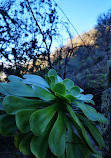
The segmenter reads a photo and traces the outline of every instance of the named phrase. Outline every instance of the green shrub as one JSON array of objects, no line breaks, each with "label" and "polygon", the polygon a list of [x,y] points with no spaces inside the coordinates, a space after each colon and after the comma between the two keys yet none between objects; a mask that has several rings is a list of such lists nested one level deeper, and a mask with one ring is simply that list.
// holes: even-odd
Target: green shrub
[{"label": "green shrub", "polygon": [[101,78],[104,79],[106,77],[105,74],[100,75]]},{"label": "green shrub", "polygon": [[89,74],[88,77],[91,78],[92,76],[92,74]]},{"label": "green shrub", "polygon": [[97,81],[95,80],[90,80],[91,84],[97,85]]},{"label": "green shrub", "polygon": [[27,74],[21,78],[12,75],[8,78],[10,82],[6,83],[0,83],[0,93],[2,94],[0,100],[0,109],[4,112],[0,117],[0,133],[5,136],[14,135],[14,140],[15,146],[25,155],[29,155],[30,157],[43,158],[51,158],[55,157],[60,158],[88,158],[90,154],[99,158],[102,156],[97,152],[97,147],[100,148],[105,146],[103,139],[96,125],[101,122],[106,124],[107,120],[103,115],[99,113],[91,106],[88,104],[94,104],[92,98],[94,97],[90,94],[85,95],[80,93],[84,92],[82,89],[74,85],[74,84],[71,80],[67,79],[62,80],[57,74],[55,70],[51,69],[45,77],[45,79],[39,76],[35,75]]}]

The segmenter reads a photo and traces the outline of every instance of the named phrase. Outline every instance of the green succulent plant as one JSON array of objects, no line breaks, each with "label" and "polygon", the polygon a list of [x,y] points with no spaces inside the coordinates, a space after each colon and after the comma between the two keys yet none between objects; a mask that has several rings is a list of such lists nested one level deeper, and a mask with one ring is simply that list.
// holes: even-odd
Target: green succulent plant
[{"label": "green succulent plant", "polygon": [[0,83],[0,91],[1,95],[0,100],[0,110],[2,110],[2,114],[0,117],[0,133],[5,136],[14,135],[14,140],[15,146],[25,155],[29,155],[30,157],[43,158],[87,158],[91,155],[100,158],[101,156],[98,151],[97,147],[100,148],[105,146],[104,141],[100,132],[96,126],[100,123],[106,123],[107,119],[103,115],[99,113],[90,105],[95,103],[92,99],[94,95],[88,94],[86,95],[82,94],[83,90],[74,84],[71,80],[67,79],[62,80],[57,74],[55,70],[51,69],[46,76],[44,80],[42,77],[36,75],[26,74],[22,78],[12,75],[11,74],[8,78],[10,82],[6,83]]}]

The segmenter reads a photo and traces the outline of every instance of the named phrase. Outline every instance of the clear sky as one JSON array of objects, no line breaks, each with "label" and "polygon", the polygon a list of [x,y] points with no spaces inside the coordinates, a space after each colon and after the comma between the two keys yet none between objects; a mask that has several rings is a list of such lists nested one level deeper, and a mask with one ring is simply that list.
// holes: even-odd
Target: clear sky
[{"label": "clear sky", "polygon": [[[100,14],[108,11],[108,9],[111,9],[111,0],[55,0],[57,3],[62,9],[70,20],[71,22],[80,34],[84,32],[89,30],[94,27],[97,21],[97,18]],[[60,13],[62,17],[62,15],[64,14]]]}]

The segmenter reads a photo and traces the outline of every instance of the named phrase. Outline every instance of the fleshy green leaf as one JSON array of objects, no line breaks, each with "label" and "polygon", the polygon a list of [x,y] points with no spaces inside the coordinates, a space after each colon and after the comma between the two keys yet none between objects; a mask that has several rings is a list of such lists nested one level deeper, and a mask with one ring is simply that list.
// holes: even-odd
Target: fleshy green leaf
[{"label": "fleshy green leaf", "polygon": [[28,97],[37,97],[36,93],[35,92],[32,88],[32,87],[29,86],[24,84],[25,83],[17,82],[9,82],[8,85],[8,91],[9,91],[11,95],[17,96]]},{"label": "fleshy green leaf", "polygon": [[58,158],[66,158],[65,153],[61,156],[56,157]]},{"label": "fleshy green leaf", "polygon": [[38,136],[40,137],[35,136],[32,138],[31,145],[31,151],[36,157],[41,158],[46,158],[48,147],[47,137],[45,136]]},{"label": "fleshy green leaf", "polygon": [[85,94],[81,94],[77,96],[77,99],[80,100],[84,101],[85,100],[90,100],[94,97],[93,96],[92,94],[83,95]]},{"label": "fleshy green leaf", "polygon": [[46,74],[45,77],[45,78],[51,89],[52,89],[53,85],[55,84],[56,80],[54,76],[49,76],[49,78]]},{"label": "fleshy green leaf", "polygon": [[46,91],[46,90],[42,88],[37,86],[33,86],[34,91],[36,92],[36,96],[41,99],[48,101],[50,100],[54,100],[55,98],[55,96],[48,91]]},{"label": "fleshy green leaf", "polygon": [[0,97],[0,110],[4,110],[3,103],[3,97]]},{"label": "fleshy green leaf", "polygon": [[41,77],[37,75],[27,74],[22,77],[27,78],[22,82],[29,84],[34,84],[39,85],[39,84],[45,87],[49,88],[49,86],[45,80]]},{"label": "fleshy green leaf", "polygon": [[74,96],[78,96],[80,93],[80,88],[76,86],[74,86],[74,87],[70,89],[71,94]]},{"label": "fleshy green leaf", "polygon": [[0,93],[6,95],[10,95],[10,92],[8,90],[8,83],[5,83],[1,82],[0,85]]},{"label": "fleshy green leaf", "polygon": [[26,135],[22,140],[19,145],[19,149],[21,153],[22,151],[24,155],[29,155],[27,156],[32,155],[30,148],[30,143],[33,136],[32,132],[31,134]]},{"label": "fleshy green leaf", "polygon": [[81,138],[76,135],[73,131],[71,126],[69,124],[67,127],[67,143],[66,152],[67,158],[89,158],[89,152],[83,141],[82,142]]},{"label": "fleshy green leaf", "polygon": [[10,114],[15,114],[20,111],[24,109],[35,109],[39,108],[43,106],[47,106],[51,104],[50,103],[38,100],[28,99],[20,97],[12,96],[6,96],[3,101],[3,105],[6,112]]},{"label": "fleshy green leaf", "polygon": [[64,79],[63,82],[63,83],[65,86],[67,90],[70,90],[73,86],[74,88],[74,84],[72,80],[68,79]]},{"label": "fleshy green leaf", "polygon": [[80,89],[80,93],[84,92],[84,90],[83,89],[79,87]]},{"label": "fleshy green leaf", "polygon": [[46,129],[42,135],[40,136],[34,136],[31,141],[30,148],[31,146],[31,152],[36,156],[34,157],[40,158],[50,158],[48,157],[47,157],[48,147],[48,139],[50,131],[54,122],[54,118],[48,125]]},{"label": "fleshy green leaf", "polygon": [[84,100],[85,103],[90,103],[94,105],[95,105],[95,102],[92,100]]},{"label": "fleshy green leaf", "polygon": [[19,145],[21,141],[26,135],[27,134],[20,133],[16,133],[14,136],[14,144],[17,149],[19,149]]},{"label": "fleshy green leaf", "polygon": [[71,101],[66,97],[56,92],[55,91],[55,95],[56,95],[58,100],[61,100],[62,104],[64,102],[71,103]]},{"label": "fleshy green leaf", "polygon": [[15,118],[14,116],[6,114],[4,114],[0,116],[0,133],[5,136],[7,136],[14,133],[17,129],[16,127]]},{"label": "fleshy green leaf", "polygon": [[51,76],[49,77],[51,81],[50,85],[51,89],[56,82],[56,80],[54,76]]},{"label": "fleshy green leaf", "polygon": [[75,104],[83,111],[84,115],[92,121],[96,121],[106,123],[108,121],[103,115],[98,112],[92,107],[83,103],[76,101],[74,101],[74,105]]},{"label": "fleshy green leaf", "polygon": [[66,91],[66,95],[72,94],[71,93],[71,92],[67,90]]},{"label": "fleshy green leaf", "polygon": [[57,76],[57,80],[58,82],[62,82],[63,80],[58,74]]},{"label": "fleshy green leaf", "polygon": [[23,80],[23,79],[19,77],[14,75],[10,75],[9,77],[8,75],[8,80],[12,82],[22,82]]},{"label": "fleshy green leaf", "polygon": [[81,122],[76,115],[71,107],[72,106],[67,105],[67,107],[72,117],[74,122],[80,127],[82,134],[85,140],[92,151],[93,152],[97,154],[99,157],[100,155],[99,154],[94,147],[88,135],[87,134],[87,133],[84,127]]},{"label": "fleshy green leaf", "polygon": [[57,77],[57,74],[55,70],[54,69],[50,69],[48,72],[48,76],[51,77],[49,76],[54,76],[56,80]]},{"label": "fleshy green leaf", "polygon": [[49,75],[45,75],[45,79],[49,86],[51,83],[51,81],[49,77],[47,76]]},{"label": "fleshy green leaf", "polygon": [[84,122],[88,128],[94,139],[92,140],[96,139],[95,140],[99,146],[101,149],[101,147],[105,147],[105,144],[102,136],[100,132],[96,126],[86,118],[82,116],[79,115],[80,118],[83,122],[84,120]]},{"label": "fleshy green leaf", "polygon": [[54,85],[52,89],[53,91],[58,93],[64,96],[66,93],[66,86],[65,88],[64,84],[60,83],[58,83]]},{"label": "fleshy green leaf", "polygon": [[96,153],[92,153],[92,157],[93,156],[97,158],[103,158],[100,154]]},{"label": "fleshy green leaf", "polygon": [[23,83],[28,84],[33,86],[34,85],[35,85],[44,89],[47,91],[48,91],[48,88],[41,84],[35,83],[32,81],[32,83],[30,79],[25,79],[23,82]]},{"label": "fleshy green leaf", "polygon": [[16,122],[17,126],[22,133],[28,133],[30,131],[30,127],[29,120],[31,115],[35,110],[36,109],[32,110],[25,110],[19,111],[16,115]]},{"label": "fleshy green leaf", "polygon": [[56,106],[58,105],[54,104],[48,107],[37,111],[32,114],[30,119],[30,123],[31,129],[34,134],[34,135],[38,136],[42,134],[45,130],[47,126],[53,117],[57,110]]},{"label": "fleshy green leaf", "polygon": [[69,94],[64,97],[68,99],[71,101],[71,102],[75,100],[76,99],[73,95]]},{"label": "fleshy green leaf", "polygon": [[65,150],[66,140],[65,141],[66,133],[66,128],[64,122],[64,117],[60,111],[58,114],[58,117],[53,127],[52,128],[52,129],[49,136],[49,141],[48,139],[50,149],[54,155],[58,156],[62,156],[64,154]]},{"label": "fleshy green leaf", "polygon": [[[27,84],[36,85],[42,87],[46,88],[44,87],[49,88],[49,85],[47,83],[42,77],[38,76],[37,79],[32,78],[28,78],[23,80],[23,83]],[[40,77],[40,78],[39,79],[39,77]]]}]

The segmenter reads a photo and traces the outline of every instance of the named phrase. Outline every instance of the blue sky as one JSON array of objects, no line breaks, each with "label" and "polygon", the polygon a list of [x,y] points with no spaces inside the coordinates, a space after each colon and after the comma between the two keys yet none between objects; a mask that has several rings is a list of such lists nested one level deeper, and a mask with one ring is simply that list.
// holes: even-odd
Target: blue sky
[{"label": "blue sky", "polygon": [[[89,30],[95,26],[97,22],[97,17],[102,13],[107,12],[107,10],[111,8],[111,0],[55,0],[57,3],[62,9],[70,20],[71,22],[80,34],[84,32]],[[60,15],[63,16],[63,15],[60,11]]]}]

